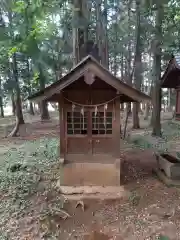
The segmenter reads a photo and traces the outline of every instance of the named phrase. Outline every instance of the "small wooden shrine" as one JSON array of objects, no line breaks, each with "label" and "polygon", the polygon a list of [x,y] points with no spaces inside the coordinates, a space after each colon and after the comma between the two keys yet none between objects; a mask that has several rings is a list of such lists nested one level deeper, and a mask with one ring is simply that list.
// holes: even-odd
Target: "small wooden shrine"
[{"label": "small wooden shrine", "polygon": [[178,120],[180,120],[180,54],[178,55],[173,55],[170,60],[166,69],[161,79],[162,82],[161,87],[162,88],[171,88],[175,89],[176,93],[176,101],[175,114],[175,118]]},{"label": "small wooden shrine", "polygon": [[41,90],[27,99],[38,102],[42,101],[59,102],[60,133],[60,157],[65,161],[71,162],[86,161],[95,162],[100,160],[106,162],[113,162],[117,159],[120,159],[120,103],[127,102],[138,102],[147,100],[149,101],[150,97],[126,84],[112,74],[91,56],[87,56],[67,74],[58,81],[45,88],[42,92]]}]

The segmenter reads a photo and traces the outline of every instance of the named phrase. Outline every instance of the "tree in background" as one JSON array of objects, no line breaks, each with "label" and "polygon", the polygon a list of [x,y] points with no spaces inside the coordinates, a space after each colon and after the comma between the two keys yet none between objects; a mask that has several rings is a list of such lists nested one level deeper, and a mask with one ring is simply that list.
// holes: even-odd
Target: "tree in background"
[{"label": "tree in background", "polygon": [[[134,61],[135,61],[134,80],[134,85],[136,89],[141,90],[142,78],[142,40],[141,36],[142,32],[141,23],[141,2],[140,0],[136,0],[136,37],[135,54]],[[140,128],[139,120],[139,116],[138,115],[140,107],[139,103],[134,103],[133,106],[133,128],[136,129]]]},{"label": "tree in background", "polygon": [[153,43],[153,100],[153,108],[152,115],[153,129],[152,134],[156,136],[161,136],[161,123],[160,119],[161,113],[161,68],[162,48],[162,44],[163,38],[162,31],[162,27],[164,15],[164,11],[163,9],[164,7],[162,2],[156,2],[156,14],[155,33],[155,37]]},{"label": "tree in background", "polygon": [[[164,69],[171,55],[175,51],[180,51],[179,33],[180,21],[179,1],[175,2],[164,0],[161,4],[153,1],[129,0],[98,0],[94,1],[60,0],[47,1],[39,0],[19,0],[15,1],[9,0],[2,0],[0,4],[0,47],[1,51],[0,62],[0,87],[1,91],[0,98],[0,112],[3,117],[3,107],[9,99],[12,101],[13,112],[18,114],[19,122],[23,122],[23,109],[19,110],[26,100],[27,96],[45,87],[58,79],[69,71],[73,65],[80,61],[87,54],[89,45],[94,51],[99,53],[96,56],[101,63],[125,82],[147,93],[151,93],[153,100],[153,111],[152,115],[153,131],[153,135],[160,135],[160,80],[161,68]],[[138,115],[140,111],[144,111],[144,116],[147,120],[151,112],[151,104],[143,104],[142,109],[137,104],[133,104],[133,128],[140,128]],[[163,103],[172,105],[175,93],[162,91],[162,95]],[[45,101],[40,104],[41,119],[49,119],[49,112]],[[34,112],[33,105],[28,102],[28,110],[32,115]],[[20,99],[16,98],[18,92]],[[124,109],[123,103],[120,109]],[[129,104],[129,108],[131,111],[131,105]]]}]

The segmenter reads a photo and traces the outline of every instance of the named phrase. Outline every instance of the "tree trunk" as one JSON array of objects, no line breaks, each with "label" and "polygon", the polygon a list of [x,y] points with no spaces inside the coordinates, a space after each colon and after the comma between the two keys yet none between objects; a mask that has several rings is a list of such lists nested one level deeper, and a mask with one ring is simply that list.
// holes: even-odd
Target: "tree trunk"
[{"label": "tree trunk", "polygon": [[[48,108],[47,102],[46,101],[42,101],[40,104],[40,113],[42,122],[44,120],[49,120],[50,118]],[[45,77],[40,63],[38,66],[39,74],[39,78],[40,88],[42,91],[45,87]]]},{"label": "tree trunk", "polygon": [[[81,60],[82,59],[81,52],[81,46],[87,42],[88,34],[87,28],[88,28],[86,16],[84,16],[84,10],[86,13],[87,8],[86,4],[84,1],[80,0],[74,0],[73,3],[74,7],[73,14],[73,24],[74,22],[73,29],[73,63],[74,65],[78,64]],[[80,22],[81,24],[81,26],[80,26],[76,23]]]},{"label": "tree trunk", "polygon": [[0,97],[0,113],[2,118],[4,118],[4,112],[3,103],[3,99],[4,98]]},{"label": "tree trunk", "polygon": [[19,130],[20,126],[24,124],[25,123],[23,117],[21,103],[21,99],[19,95],[17,93],[16,100],[16,114],[15,112],[16,118],[16,124],[14,128],[10,134],[8,135],[11,137],[16,137],[18,132],[19,132]]},{"label": "tree trunk", "polygon": [[168,89],[168,97],[167,106],[167,110],[168,112],[172,112],[172,106],[171,101],[172,89]]},{"label": "tree trunk", "polygon": [[[115,32],[115,36],[114,51],[113,49],[114,53],[114,60],[113,65],[114,63],[113,67],[114,71],[114,75],[117,76],[119,67],[118,64],[118,56],[119,52],[118,45],[119,44],[118,41],[119,40],[118,37],[118,12],[116,12],[115,17],[115,27],[114,25]],[[121,60],[121,64],[120,68],[121,74],[121,81],[123,77],[123,75],[122,77],[123,67],[123,53],[122,51]],[[107,31],[107,26],[106,28],[106,33]],[[116,8],[115,9],[116,11]]]},{"label": "tree trunk", "polygon": [[121,79],[123,82],[124,76],[124,56],[122,51],[121,56]]},{"label": "tree trunk", "polygon": [[104,60],[103,53],[103,26],[102,22],[101,7],[102,0],[97,0],[95,1],[96,15],[96,42],[98,46],[99,55],[100,59],[100,61],[103,65],[103,58]]},{"label": "tree trunk", "polygon": [[139,118],[138,113],[139,115],[139,103],[134,103],[133,106],[133,127],[131,128],[135,129],[139,129],[140,127]]},{"label": "tree trunk", "polygon": [[[128,50],[127,65],[127,85],[128,83],[131,87],[132,83],[131,68],[131,3],[133,2],[129,1],[128,4],[128,47],[127,45]],[[127,103],[127,105],[126,109],[127,113],[125,113],[130,115],[132,114],[131,103]]]},{"label": "tree trunk", "polygon": [[[13,78],[15,85],[15,110],[16,120],[16,124],[14,128],[10,134],[8,135],[13,137],[17,136],[18,130],[19,132],[20,125],[22,125],[24,124],[24,120],[23,115],[21,101],[21,93],[19,83],[18,74],[17,61],[16,57],[16,53],[15,52],[12,56],[12,66]],[[9,27],[9,31],[11,39],[14,40],[14,33],[12,23],[12,12],[9,11],[8,13]]]},{"label": "tree trunk", "polygon": [[37,113],[38,113],[37,105],[34,103],[33,102],[33,107],[35,115]]},{"label": "tree trunk", "polygon": [[[108,43],[107,24],[108,24],[107,13],[108,5],[107,0],[104,0],[104,6],[102,4],[102,0],[96,0],[95,6],[96,10],[96,42],[98,46],[99,55],[101,64],[108,69],[109,67],[109,60]],[[102,7],[104,7],[103,13],[102,12]]]},{"label": "tree trunk", "polygon": [[[142,78],[142,57],[141,50],[142,52],[141,35],[141,26],[140,19],[141,15],[140,8],[141,10],[140,1],[138,0],[136,0],[136,42],[135,59],[135,70],[134,74],[135,88],[139,90],[140,90],[141,86]],[[139,119],[138,112],[139,114],[140,104],[138,103],[134,103],[133,106],[133,128],[135,129],[139,129],[140,127]]]},{"label": "tree trunk", "polygon": [[14,96],[14,92],[12,91],[11,97],[12,107],[12,114],[15,116],[16,109]]},{"label": "tree trunk", "polygon": [[[14,35],[12,23],[12,12],[10,11],[8,11],[9,28],[10,39],[11,37],[12,41],[14,39]],[[17,79],[18,80],[18,73],[16,74],[14,70],[14,66],[13,65],[14,61],[14,57],[13,56],[13,61],[12,65],[9,61],[8,77],[10,81],[10,78],[12,81],[11,76],[11,68],[13,71],[13,75],[15,81],[17,77]],[[11,96],[12,104],[12,112],[15,117],[16,111],[16,106],[15,97],[13,89],[12,90]],[[17,64],[15,60],[15,65],[17,70]],[[16,78],[15,76],[17,75],[17,76]],[[15,54],[14,55],[15,57]]]},{"label": "tree trunk", "polygon": [[[30,66],[28,57],[26,61],[27,73],[27,79],[28,89],[28,93],[29,97],[31,94],[31,90],[30,75],[31,77],[30,70]],[[35,115],[33,105],[31,101],[30,100],[29,107],[29,114],[31,115]]]},{"label": "tree trunk", "polygon": [[108,46],[108,40],[107,27],[108,23],[107,16],[108,5],[107,0],[104,0],[104,8],[103,17],[101,13],[101,15],[103,19],[103,25],[102,23],[103,27],[103,32],[101,38],[102,36],[103,46],[103,52],[102,63],[108,70],[109,66],[109,61]]},{"label": "tree trunk", "polygon": [[29,114],[31,115],[35,115],[34,111],[33,104],[31,101],[29,104]]},{"label": "tree trunk", "polygon": [[[151,96],[151,98],[153,98],[152,95],[153,91],[152,78],[152,73],[151,75],[150,73],[148,78],[151,80],[147,83],[149,84],[146,86],[146,94]],[[148,120],[148,119],[150,115],[151,105],[152,104],[148,102],[145,104],[144,119],[144,120]],[[152,69],[152,61],[150,60],[149,63],[149,70]],[[151,55],[150,53],[150,58],[151,60]],[[151,124],[150,122],[150,126],[152,126]]]},{"label": "tree trunk", "polygon": [[4,114],[3,101],[3,93],[2,89],[1,85],[2,87],[1,80],[0,78],[0,113],[2,118],[4,118]]},{"label": "tree trunk", "polygon": [[16,57],[16,53],[14,53],[12,58],[13,60],[13,76],[15,83],[15,91],[16,95],[15,104],[16,123],[15,127],[9,135],[9,136],[13,137],[17,136],[18,130],[19,132],[20,125],[24,124],[24,120],[23,116],[21,100],[21,94],[19,85],[18,74],[17,64]]},{"label": "tree trunk", "polygon": [[13,54],[13,74],[16,85],[15,84],[16,88],[15,89],[16,93],[16,97],[15,101],[16,105],[15,104],[16,108],[16,116],[18,120],[19,124],[24,124],[23,112],[22,111],[21,96],[20,88],[19,84],[18,75],[17,63],[16,58],[16,54]]},{"label": "tree trunk", "polygon": [[161,61],[162,45],[161,47],[162,41],[162,24],[164,15],[163,10],[163,4],[161,1],[157,1],[156,4],[157,9],[156,18],[156,29],[155,37],[154,46],[153,69],[154,67],[153,75],[154,83],[153,92],[154,90],[153,99],[153,107],[152,120],[153,126],[152,135],[155,136],[161,136],[161,118],[160,120],[161,112],[161,80],[160,82],[161,74]]},{"label": "tree trunk", "polygon": [[[121,64],[120,68],[121,74],[121,79],[123,82],[124,76],[124,56],[122,51],[121,56]],[[123,102],[120,106],[120,110],[123,111],[124,111],[124,104]],[[117,38],[116,40],[118,41]]]},{"label": "tree trunk", "polygon": [[153,104],[155,104],[153,102],[155,97],[154,96],[155,93],[154,86],[151,87],[152,91],[151,96],[152,100],[152,104],[151,109],[152,110],[151,114],[150,127],[153,127],[154,121],[153,108],[154,108]]},{"label": "tree trunk", "polygon": [[145,108],[144,116],[144,120],[148,120],[150,113],[150,103],[146,103]]},{"label": "tree trunk", "polygon": [[40,104],[40,113],[42,122],[44,120],[49,120],[50,118],[48,110],[48,105],[46,101],[42,101]]},{"label": "tree trunk", "polygon": [[40,104],[40,114],[42,122],[44,120],[49,120],[50,118],[48,110],[48,106],[46,102],[44,101],[43,100]]}]

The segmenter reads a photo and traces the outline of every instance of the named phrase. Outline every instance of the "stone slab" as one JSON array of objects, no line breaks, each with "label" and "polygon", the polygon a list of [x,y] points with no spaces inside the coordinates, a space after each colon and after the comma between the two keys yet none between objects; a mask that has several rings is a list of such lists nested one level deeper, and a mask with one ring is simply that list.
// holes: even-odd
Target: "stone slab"
[{"label": "stone slab", "polygon": [[91,186],[93,187],[87,186],[74,187],[68,186],[60,186],[60,190],[63,196],[68,199],[72,200],[89,199],[116,199],[125,198],[130,196],[130,192],[127,190],[122,186],[118,187],[112,186],[105,187],[99,186]]},{"label": "stone slab", "polygon": [[153,169],[153,171],[161,181],[165,184],[170,187],[171,186],[180,187],[180,180],[174,180],[169,178],[160,170],[156,168],[157,169]]}]

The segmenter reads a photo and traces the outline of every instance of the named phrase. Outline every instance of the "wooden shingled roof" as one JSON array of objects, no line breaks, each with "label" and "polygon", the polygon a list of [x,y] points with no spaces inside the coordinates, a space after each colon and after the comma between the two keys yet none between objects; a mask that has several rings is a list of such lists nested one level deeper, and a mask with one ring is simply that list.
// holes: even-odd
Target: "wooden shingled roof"
[{"label": "wooden shingled roof", "polygon": [[87,71],[91,71],[96,76],[114,88],[121,94],[121,93],[126,96],[130,98],[132,102],[135,102],[148,101],[152,99],[149,96],[134,88],[125,83],[118,78],[113,75],[109,70],[104,67],[94,58],[90,55],[88,55],[67,74],[59,80],[42,90],[28,97],[28,100],[35,101],[41,101],[43,100],[50,101],[53,95],[58,94],[64,89],[68,86],[82,77]]},{"label": "wooden shingled roof", "polygon": [[163,75],[161,79],[162,82],[161,87],[164,88],[178,88],[176,87],[180,86],[180,54],[173,54],[171,58]]}]

